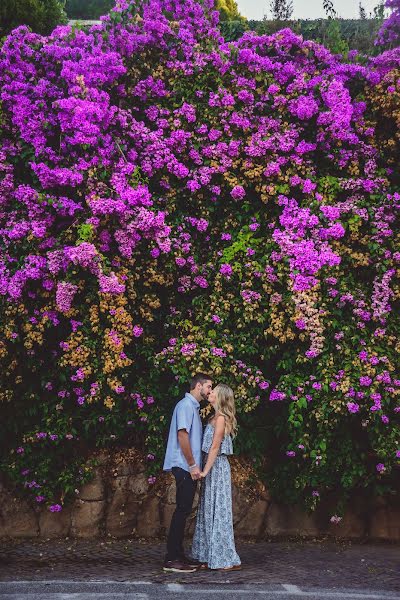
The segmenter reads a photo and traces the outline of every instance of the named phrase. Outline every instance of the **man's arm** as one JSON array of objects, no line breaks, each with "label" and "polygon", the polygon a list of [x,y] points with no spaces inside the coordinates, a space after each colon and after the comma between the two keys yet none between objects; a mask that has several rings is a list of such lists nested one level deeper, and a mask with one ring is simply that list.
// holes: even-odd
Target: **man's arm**
[{"label": "man's arm", "polygon": [[183,454],[189,466],[191,476],[193,480],[199,479],[200,475],[200,470],[199,465],[196,465],[193,455],[191,447],[188,433],[186,429],[180,429],[178,432],[178,441]]}]

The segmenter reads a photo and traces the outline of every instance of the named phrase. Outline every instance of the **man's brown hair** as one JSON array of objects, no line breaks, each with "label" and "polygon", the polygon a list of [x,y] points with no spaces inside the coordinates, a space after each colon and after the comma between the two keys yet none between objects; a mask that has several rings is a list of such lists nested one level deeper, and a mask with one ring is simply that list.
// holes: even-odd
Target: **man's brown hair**
[{"label": "man's brown hair", "polygon": [[196,387],[197,383],[203,384],[207,381],[213,381],[212,377],[206,374],[202,373],[196,373],[192,378],[190,382],[190,389],[192,390]]}]

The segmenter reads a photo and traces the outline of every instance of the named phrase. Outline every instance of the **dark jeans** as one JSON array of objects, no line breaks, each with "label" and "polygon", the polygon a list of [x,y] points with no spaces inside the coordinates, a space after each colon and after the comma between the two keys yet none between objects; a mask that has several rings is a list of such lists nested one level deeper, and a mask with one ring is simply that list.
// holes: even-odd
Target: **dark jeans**
[{"label": "dark jeans", "polygon": [[197,485],[197,481],[192,480],[190,473],[179,467],[173,467],[172,472],[176,481],[176,508],[172,517],[167,542],[167,551],[166,560],[179,560],[184,554],[183,543],[186,520],[191,511]]}]

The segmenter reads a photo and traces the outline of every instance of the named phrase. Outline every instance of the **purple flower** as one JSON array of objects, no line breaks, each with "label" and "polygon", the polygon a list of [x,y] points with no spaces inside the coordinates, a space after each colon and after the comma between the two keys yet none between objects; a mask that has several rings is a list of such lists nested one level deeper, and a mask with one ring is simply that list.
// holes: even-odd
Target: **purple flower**
[{"label": "purple flower", "polygon": [[360,381],[360,385],[367,387],[371,385],[372,384],[372,380],[370,377],[366,376],[361,376],[359,380]]},{"label": "purple flower", "polygon": [[49,510],[52,512],[60,512],[62,510],[62,506],[59,504],[54,504],[49,507]]},{"label": "purple flower", "polygon": [[383,463],[379,463],[376,465],[376,469],[379,473],[383,473],[386,469],[385,465]]},{"label": "purple flower", "polygon": [[226,357],[226,353],[223,349],[215,347],[213,348],[211,348],[211,352],[214,356],[225,357]]},{"label": "purple flower", "polygon": [[359,410],[359,406],[357,403],[349,402],[347,404],[348,411],[351,413],[357,413]]},{"label": "purple flower", "polygon": [[297,455],[296,454],[294,451],[286,451],[286,455],[289,457],[293,457]]},{"label": "purple flower", "polygon": [[243,187],[239,185],[236,185],[231,191],[231,196],[236,200],[238,200],[243,199],[246,194],[246,193]]},{"label": "purple flower", "polygon": [[272,401],[281,401],[285,399],[286,395],[285,393],[280,391],[276,389],[272,389],[274,390],[271,390],[269,400]]},{"label": "purple flower", "polygon": [[196,349],[197,345],[196,343],[187,343],[182,345],[181,350],[180,350],[182,355],[186,356],[190,356],[194,354]]},{"label": "purple flower", "polygon": [[233,271],[233,270],[230,264],[225,263],[221,265],[220,269],[220,273],[226,277],[228,278],[232,275]]},{"label": "purple flower", "polygon": [[56,297],[56,302],[58,309],[62,312],[66,312],[70,310],[73,299],[75,294],[77,290],[77,286],[68,282],[62,281],[57,284]]}]

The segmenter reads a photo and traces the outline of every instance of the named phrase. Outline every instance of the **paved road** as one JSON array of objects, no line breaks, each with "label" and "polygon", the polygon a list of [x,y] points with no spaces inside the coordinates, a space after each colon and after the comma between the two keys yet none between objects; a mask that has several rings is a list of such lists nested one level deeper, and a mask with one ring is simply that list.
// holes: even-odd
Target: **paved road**
[{"label": "paved road", "polygon": [[243,570],[230,573],[203,571],[190,574],[164,573],[161,568],[166,546],[164,542],[149,544],[133,539],[99,539],[81,540],[64,538],[56,540],[0,540],[0,600],[110,600],[122,598],[136,600],[184,600],[189,597],[193,600],[244,600],[263,599],[292,600],[297,598],[359,600],[400,600],[400,546],[393,544],[336,543],[331,540],[240,542],[237,547],[243,563]]},{"label": "paved road", "polygon": [[0,582],[0,600],[153,600],[185,600],[188,596],[195,600],[208,600],[212,599],[225,600],[251,600],[255,599],[278,600],[300,600],[304,598],[311,600],[400,600],[400,593],[387,592],[369,589],[359,590],[338,587],[328,589],[308,587],[300,587],[296,585],[287,583],[271,585],[243,585],[233,587],[226,582],[222,585],[212,586],[193,586],[176,583],[160,584],[143,581],[124,582],[108,581],[90,582],[46,580],[47,581],[16,581]]}]

